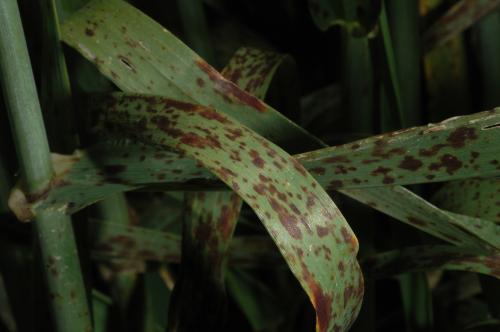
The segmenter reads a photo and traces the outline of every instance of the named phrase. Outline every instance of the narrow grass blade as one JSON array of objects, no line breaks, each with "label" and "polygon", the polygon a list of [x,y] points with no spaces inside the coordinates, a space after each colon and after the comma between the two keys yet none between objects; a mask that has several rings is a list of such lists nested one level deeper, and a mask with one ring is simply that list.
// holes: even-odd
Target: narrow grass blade
[{"label": "narrow grass blade", "polygon": [[143,276],[144,293],[143,306],[144,310],[143,325],[142,331],[147,332],[161,332],[166,331],[169,308],[171,304],[171,292],[166,286],[159,274],[156,272],[146,272]]},{"label": "narrow grass blade", "polygon": [[435,204],[441,208],[461,214],[480,218],[494,222],[500,223],[500,180],[496,179],[471,179],[463,181],[456,181],[445,184],[434,196],[432,200]]},{"label": "narrow grass blade", "polygon": [[421,99],[421,60],[419,22],[418,1],[409,1],[387,0],[385,3],[390,24],[390,31],[392,39],[395,65],[394,65],[398,78],[397,83],[399,84],[402,128],[404,128],[421,124],[422,120],[420,103]]},{"label": "narrow grass blade", "polygon": [[[482,229],[483,236],[479,237],[468,232],[474,228],[473,224],[460,223],[457,218],[443,210],[441,210],[403,187],[389,187],[385,189],[382,196],[378,188],[358,190],[359,189],[347,189],[340,191],[343,193],[399,220],[445,241],[460,246],[470,247],[490,251],[495,250],[497,244],[489,243],[488,239],[490,238],[489,229]],[[466,229],[462,228],[465,224]]]},{"label": "narrow grass blade", "polygon": [[188,1],[178,0],[177,3],[179,10],[180,19],[181,19],[186,42],[190,47],[192,49],[209,63],[214,66],[216,65],[215,61],[215,57],[211,40],[211,38],[205,16],[203,4],[203,0],[196,0]]},{"label": "narrow grass blade", "polygon": [[496,10],[500,5],[500,1],[498,0],[475,1],[461,0],[455,4],[432,26],[424,34],[424,44],[425,50],[429,50],[442,44],[451,38],[465,30],[486,15]]},{"label": "narrow grass blade", "polygon": [[284,313],[278,309],[279,299],[274,296],[271,290],[258,280],[249,272],[239,269],[229,269],[227,277],[227,286],[230,293],[239,306],[241,311],[245,314],[251,326],[254,331],[264,331],[271,330],[278,325],[280,321],[284,319]]},{"label": "narrow grass blade", "polygon": [[379,278],[396,275],[407,272],[422,271],[437,269],[468,271],[490,275],[500,279],[500,258],[498,254],[489,256],[481,255],[481,252],[468,248],[459,248],[454,246],[438,245],[433,246],[420,246],[412,247],[381,253],[362,261],[362,265],[364,270],[367,275]]},{"label": "narrow grass blade", "polygon": [[[133,226],[125,226],[109,220],[105,221],[90,220],[91,231],[92,257],[97,260],[108,261],[112,259],[120,258],[129,261],[146,261],[172,263],[179,263],[181,255],[181,237],[177,234]],[[231,241],[228,260],[230,264],[245,267],[256,267],[261,265],[270,267],[283,264],[283,260],[271,239],[259,236],[249,236],[247,237],[236,237]]]},{"label": "narrow grass blade", "polygon": [[479,113],[469,116],[452,118],[437,124],[407,129],[376,136],[339,146],[322,149],[301,154],[295,156],[317,179],[322,185],[329,189],[365,187],[401,184],[411,184],[449,180],[455,177],[492,176],[499,176],[500,168],[497,158],[496,145],[492,143],[500,133],[497,127],[500,120],[500,109]]},{"label": "narrow grass blade", "polygon": [[[226,311],[225,274],[229,245],[238,218],[242,203],[240,198],[234,192],[196,192],[186,194],[186,207],[183,226],[181,272],[173,291],[168,324],[171,330],[186,331],[203,329],[212,330],[224,325]],[[193,315],[198,319],[192,320]]]},{"label": "narrow grass blade", "polygon": [[94,325],[93,330],[95,332],[103,332],[107,331],[108,311],[109,308],[112,303],[111,299],[96,290],[92,290],[92,296],[93,318]]}]

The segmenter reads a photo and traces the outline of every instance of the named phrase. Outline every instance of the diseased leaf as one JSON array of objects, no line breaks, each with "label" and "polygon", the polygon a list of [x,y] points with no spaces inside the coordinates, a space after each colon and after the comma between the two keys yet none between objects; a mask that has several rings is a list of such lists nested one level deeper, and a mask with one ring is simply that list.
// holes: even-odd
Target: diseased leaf
[{"label": "diseased leaf", "polygon": [[[460,246],[476,248],[478,250],[493,251],[500,248],[498,238],[493,234],[497,234],[500,230],[490,223],[486,221],[466,219],[467,217],[449,213],[436,207],[403,187],[386,187],[382,197],[379,188],[367,189],[347,189],[341,190],[341,192],[399,220],[445,241]],[[491,234],[492,227],[495,227],[495,233]]]},{"label": "diseased leaf", "polygon": [[500,0],[471,1],[467,0],[461,0],[454,5],[429,29],[424,33],[424,46],[427,51],[444,43],[457,34],[462,32],[486,15],[496,10],[500,5]]},{"label": "diseased leaf", "polygon": [[[500,134],[497,125],[500,120],[500,109],[450,119],[438,124],[418,127],[377,136],[339,146],[326,148],[294,156],[316,179],[326,189],[357,188],[403,184],[414,184],[479,176],[490,177],[500,175],[500,162],[496,156],[500,153],[498,144],[492,144]],[[112,193],[135,189],[145,186],[168,184],[169,189],[179,189],[200,188],[200,184],[220,187],[213,175],[200,164],[177,153],[166,151],[159,148],[123,141],[101,143],[85,151],[76,153],[72,156],[53,156],[57,175],[51,191],[32,203],[34,209],[64,209],[72,213],[99,200]],[[20,206],[20,212],[25,211],[26,206]]]},{"label": "diseased leaf", "polygon": [[490,275],[500,280],[500,256],[497,254],[489,256],[481,255],[481,252],[468,248],[459,248],[454,246],[440,245],[429,245],[412,247],[381,253],[363,260],[362,263],[363,269],[368,276],[380,278],[395,275],[406,272],[422,271],[436,269],[468,271]]},{"label": "diseased leaf", "polygon": [[248,47],[242,47],[235,53],[221,73],[226,79],[233,82],[242,89],[248,93],[260,99],[264,100],[272,80],[276,71],[286,57],[286,56],[278,53],[266,51]]},{"label": "diseased leaf", "polygon": [[[93,258],[99,260],[108,260],[116,258],[122,258],[131,261],[149,261],[171,263],[180,263],[181,247],[181,237],[176,234],[135,226],[127,226],[108,220],[90,220],[92,252]],[[268,237],[251,236],[235,238],[231,241],[228,260],[230,264],[245,267],[267,266],[271,267],[284,262],[273,242]]]},{"label": "diseased leaf", "polygon": [[[247,202],[261,219],[294,273],[309,296],[317,311],[317,327],[318,331],[345,330],[354,321],[363,293],[362,278],[355,257],[357,250],[357,240],[329,196],[319,187],[317,183],[295,159],[276,146],[230,118],[212,109],[159,97],[117,94],[113,94],[104,101],[100,121],[107,131],[114,131],[157,145],[163,145],[195,158],[227,184]],[[338,304],[335,296],[343,296],[343,305]]]},{"label": "diseased leaf", "polygon": [[[186,207],[183,226],[181,270],[180,275],[173,290],[168,323],[169,329],[173,331],[192,331],[201,329],[214,330],[224,324],[226,308],[225,279],[225,271],[227,260],[227,253],[240,211],[242,203],[241,199],[234,192],[197,192],[186,194]],[[192,319],[193,315],[196,319]]]},{"label": "diseased leaf", "polygon": [[[242,199],[232,192],[199,192],[186,194],[186,201],[185,220],[183,225],[181,273],[173,292],[172,298],[171,311],[169,315],[169,327],[173,330],[196,330],[200,329],[211,330],[224,325],[226,308],[225,283],[225,276],[227,252],[242,204]],[[284,57],[271,52],[263,52],[255,49],[241,48],[233,57],[222,73],[225,78],[229,78],[248,92],[263,100],[274,73]],[[198,318],[193,321],[192,315]]]},{"label": "diseased leaf", "polygon": [[500,153],[500,146],[490,143],[498,139],[500,132],[497,126],[500,122],[500,108],[491,111],[478,113],[468,116],[452,118],[440,123],[397,131],[342,145],[296,155],[297,159],[315,176],[320,183],[328,189],[350,188],[402,184],[412,184],[448,180],[461,177],[486,176],[498,176],[500,172],[499,162],[497,157]]},{"label": "diseased leaf", "polygon": [[470,216],[477,217],[497,223],[500,223],[500,179],[492,178],[494,179],[470,179],[462,181],[456,181],[445,184],[434,196],[432,200],[436,205],[443,209]]},{"label": "diseased leaf", "polygon": [[[195,103],[212,107],[237,119],[243,124],[251,128],[280,146],[285,146],[295,139],[299,139],[306,148],[318,143],[315,139],[285,117],[257,98],[241,89],[234,83],[226,79],[172,34],[135,8],[120,0],[94,0],[64,23],[61,28],[62,40],[80,52],[84,57],[93,62],[102,73],[113,81],[121,90],[128,92],[160,95],[181,101]],[[252,114],[256,112],[260,115],[258,119]]]}]

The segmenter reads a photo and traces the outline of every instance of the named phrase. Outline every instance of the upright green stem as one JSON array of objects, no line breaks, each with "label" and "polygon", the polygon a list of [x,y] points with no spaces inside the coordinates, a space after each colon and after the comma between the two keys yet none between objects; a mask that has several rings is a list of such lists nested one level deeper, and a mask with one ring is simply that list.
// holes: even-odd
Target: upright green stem
[{"label": "upright green stem", "polygon": [[[18,7],[16,0],[1,0],[0,5],[0,20],[2,27],[0,34],[0,68],[4,97],[22,174],[25,180],[28,197],[33,197],[42,193],[49,188],[53,173],[49,148],[32,71]],[[47,283],[55,326],[58,331],[91,331],[91,324],[83,280],[80,270],[79,260],[70,217],[58,211],[41,211],[36,215],[35,230],[39,240],[44,271]]]}]

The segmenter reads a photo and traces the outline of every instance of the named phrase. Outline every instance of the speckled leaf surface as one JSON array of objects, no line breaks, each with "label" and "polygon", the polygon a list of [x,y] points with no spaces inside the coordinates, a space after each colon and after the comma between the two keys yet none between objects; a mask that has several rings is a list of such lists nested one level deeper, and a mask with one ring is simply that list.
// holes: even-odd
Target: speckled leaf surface
[{"label": "speckled leaf surface", "polygon": [[362,261],[363,270],[368,276],[375,277],[386,277],[396,275],[400,273],[422,271],[436,269],[455,270],[473,272],[485,274],[500,279],[500,255],[485,256],[478,252],[471,249],[442,245],[431,245],[429,246],[420,246],[405,248],[378,254],[367,258]]},{"label": "speckled leaf surface", "polygon": [[424,35],[424,44],[426,49],[428,50],[443,44],[444,43],[454,36],[462,32],[486,15],[494,11],[500,7],[500,1],[498,0],[475,1],[465,0],[461,0],[452,6]]},{"label": "speckled leaf surface", "polygon": [[249,47],[242,47],[234,54],[225,68],[220,72],[224,77],[248,93],[260,99],[264,99],[276,71],[285,59],[285,55],[273,52],[261,50]]},{"label": "speckled leaf surface", "polygon": [[438,206],[443,209],[470,216],[477,217],[497,223],[500,223],[500,179],[470,179],[462,181],[456,181],[445,184],[433,197],[433,202]]},{"label": "speckled leaf surface", "polygon": [[372,137],[341,146],[332,147],[297,155],[296,159],[300,161],[322,185],[329,189],[337,189],[345,187],[368,187],[372,186],[413,184],[479,176],[500,176],[500,145],[492,142],[500,142],[500,108],[490,111],[477,113],[472,115],[452,118],[440,123],[398,131]]},{"label": "speckled leaf surface", "polygon": [[363,281],[356,259],[357,241],[349,226],[328,195],[295,159],[273,144],[230,118],[210,108],[152,96],[113,94],[104,101],[100,122],[107,131],[116,131],[159,146],[174,149],[199,161],[242,197],[253,209],[275,241],[291,269],[309,295],[317,313],[317,327],[319,331],[344,330],[352,323],[359,309],[363,292]]},{"label": "speckled leaf surface", "polygon": [[[196,192],[186,194],[185,219],[183,225],[181,273],[173,292],[171,310],[169,317],[169,325],[171,330],[196,330],[201,328],[209,330],[216,329],[224,322],[227,303],[225,291],[225,277],[227,257],[227,252],[239,215],[242,204],[241,198],[235,192]],[[222,72],[223,76],[258,98],[264,99],[272,79],[284,56],[271,52],[266,52],[251,48],[241,48],[236,52]],[[193,320],[193,314],[197,319]]]},{"label": "speckled leaf surface", "polygon": [[[60,28],[63,41],[78,51],[86,58],[96,65],[99,71],[115,83],[121,90],[128,92],[160,95],[177,100],[209,106],[236,118],[240,122],[258,132],[263,136],[280,145],[284,145],[293,138],[299,138],[305,143],[313,144],[315,139],[289,120],[256,97],[239,88],[236,84],[226,79],[166,29],[124,1],[116,0],[96,0],[91,2],[66,21]],[[257,119],[253,114],[260,113]],[[260,69],[264,74],[267,69]],[[256,74],[254,80],[260,75]]]},{"label": "speckled leaf surface", "polygon": [[125,225],[109,220],[89,220],[90,235],[93,256],[99,258],[120,258],[128,260],[150,260],[155,261],[180,262],[180,247],[181,239],[179,235],[135,226]]},{"label": "speckled leaf surface", "polygon": [[[192,331],[202,328],[208,330],[215,330],[225,319],[226,306],[225,283],[225,274],[227,262],[227,253],[236,224],[242,204],[241,200],[237,194],[230,192],[202,192],[186,193],[185,210],[182,241],[182,254],[180,274],[173,291],[169,315],[169,329],[175,331]],[[194,315],[196,320],[191,319]]]},{"label": "speckled leaf surface", "polygon": [[363,36],[368,34],[374,29],[380,8],[381,0],[309,0],[309,9],[314,22],[319,29],[326,30],[331,27],[337,25],[345,27],[348,31],[356,36]]},{"label": "speckled leaf surface", "polygon": [[491,251],[498,247],[498,241],[490,234],[491,230],[490,223],[486,224],[479,221],[464,222],[465,216],[457,216],[447,212],[436,207],[403,187],[385,187],[382,197],[379,188],[353,189],[347,189],[341,190],[341,192],[366,204],[407,224],[441,239],[445,241],[459,246],[470,247],[482,250]]},{"label": "speckled leaf surface", "polygon": [[[91,237],[92,253],[93,259],[104,260],[110,260],[118,258],[131,261],[138,260],[171,263],[178,263],[181,259],[181,237],[176,234],[135,226],[127,226],[108,220],[89,220]],[[265,266],[272,267],[285,263],[275,245],[268,237],[254,236],[232,238],[228,259],[229,264],[244,267],[250,267]]]},{"label": "speckled leaf surface", "polygon": [[[326,148],[294,156],[316,179],[326,189],[359,188],[403,184],[411,184],[440,181],[477,176],[498,176],[500,172],[500,165],[497,157],[500,153],[500,144],[489,144],[498,141],[500,131],[497,125],[500,120],[500,110],[477,113],[469,116],[457,117],[441,123],[378,136],[335,147]],[[71,157],[61,157],[57,159],[56,169],[60,169],[58,178],[54,185],[53,190],[34,204],[35,208],[66,209],[71,213],[97,201],[109,193],[133,189],[144,186],[168,184],[169,189],[174,185],[187,190],[197,184],[221,186],[215,182],[216,178],[197,162],[173,152],[164,151],[158,148],[123,140],[101,143],[87,150],[75,154]]]}]

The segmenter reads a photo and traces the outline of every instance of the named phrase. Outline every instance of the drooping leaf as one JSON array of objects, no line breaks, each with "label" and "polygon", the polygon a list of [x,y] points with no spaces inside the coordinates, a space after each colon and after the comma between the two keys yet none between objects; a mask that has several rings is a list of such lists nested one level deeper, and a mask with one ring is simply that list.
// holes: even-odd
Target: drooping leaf
[{"label": "drooping leaf", "polygon": [[362,265],[364,270],[367,275],[375,277],[385,277],[411,271],[422,271],[436,269],[442,269],[466,271],[470,271],[490,275],[500,279],[500,258],[498,254],[489,256],[485,256],[473,249],[442,245],[429,245],[412,247],[381,253],[362,261]]},{"label": "drooping leaf", "polygon": [[[164,232],[136,226],[126,226],[112,221],[90,220],[90,225],[92,237],[92,255],[94,259],[107,261],[116,258],[120,258],[130,261],[147,261],[171,263],[180,263],[181,247],[181,239],[179,235],[168,232]],[[230,264],[245,267],[255,267],[261,264],[270,267],[281,264],[283,260],[274,244],[269,238],[260,236],[235,237],[231,242],[228,259]]]},{"label": "drooping leaf", "polygon": [[[183,226],[181,272],[173,290],[169,316],[169,329],[179,331],[187,331],[203,329],[211,331],[224,324],[226,308],[225,285],[225,271],[229,246],[242,204],[241,200],[234,192],[195,192],[186,194],[186,207]],[[198,319],[192,320],[193,315]]]},{"label": "drooping leaf", "polygon": [[471,1],[462,0],[455,4],[430,28],[424,33],[424,46],[427,51],[442,44],[457,34],[462,32],[483,17],[499,8],[500,4],[500,0]]},{"label": "drooping leaf", "polygon": [[[402,187],[387,187],[381,198],[379,188],[353,189],[347,189],[341,190],[341,192],[360,201],[409,225],[455,245],[475,248],[480,250],[493,251],[499,248],[500,244],[496,235],[500,230],[497,226],[486,221],[474,220],[465,216],[456,215],[440,209],[408,190]],[[495,233],[491,233],[493,227]]]},{"label": "drooping leaf", "polygon": [[[377,136],[339,146],[327,148],[296,155],[296,159],[311,173],[322,186],[328,189],[357,188],[402,184],[411,184],[440,181],[478,176],[491,177],[500,175],[500,165],[497,156],[500,146],[489,143],[496,140],[500,134],[497,125],[500,120],[500,109],[451,119],[438,124],[408,129]],[[58,175],[50,192],[33,203],[33,209],[64,209],[71,213],[97,201],[112,193],[140,188],[144,186],[168,184],[169,188],[187,188],[202,184],[216,185],[214,176],[196,162],[179,154],[140,144],[123,142],[109,142],[96,145],[87,151],[68,156],[55,156],[55,167]]]},{"label": "drooping leaf", "polygon": [[500,172],[495,144],[490,144],[500,133],[496,126],[500,120],[500,110],[496,109],[492,111],[479,113],[473,115],[454,118],[435,124],[407,129],[376,136],[339,146],[322,149],[301,154],[296,157],[317,179],[322,185],[329,189],[350,188],[359,188],[386,185],[411,184],[449,180],[456,177],[497,176]]},{"label": "drooping leaf", "polygon": [[[169,328],[173,330],[193,330],[204,329],[209,331],[223,326],[226,312],[225,279],[227,252],[242,204],[242,199],[232,192],[197,192],[186,194],[186,200],[185,219],[183,225],[181,273],[173,291],[171,309],[169,316]],[[249,48],[242,48],[236,53],[222,72],[224,76],[254,95],[259,98],[264,98],[274,73],[284,57],[271,52],[264,52]],[[196,320],[192,320],[192,315],[197,316]]]},{"label": "drooping leaf", "polygon": [[498,223],[500,223],[500,180],[494,178],[492,179],[472,179],[461,181],[456,181],[448,183],[441,188],[433,197],[433,201],[438,206],[444,209],[465,215],[476,217]]},{"label": "drooping leaf", "polygon": [[[321,332],[338,328],[343,331],[351,324],[359,308],[362,292],[362,280],[355,257],[357,250],[357,241],[349,227],[327,194],[297,161],[276,146],[230,118],[209,108],[158,97],[134,95],[114,94],[107,98],[102,105],[100,123],[108,129],[114,128],[116,132],[170,148],[195,158],[227,184],[249,204],[260,218],[275,241],[290,267],[311,299],[317,311],[317,327]],[[344,305],[335,307],[334,295],[343,293]],[[316,252],[310,252],[308,248],[313,243],[318,248]],[[345,294],[346,289],[352,290]]]},{"label": "drooping leaf", "polygon": [[[280,146],[285,146],[295,140],[300,139],[305,148],[318,144],[317,140],[257,98],[241,89],[212,68],[207,63],[172,34],[144,14],[122,1],[118,0],[104,1],[91,2],[62,25],[61,30],[63,41],[80,52],[84,57],[93,62],[102,73],[109,78],[123,91],[136,93],[155,94],[186,102],[191,102],[212,107],[235,118],[240,122],[253,129]],[[258,119],[252,114],[256,112],[260,115]]]}]

